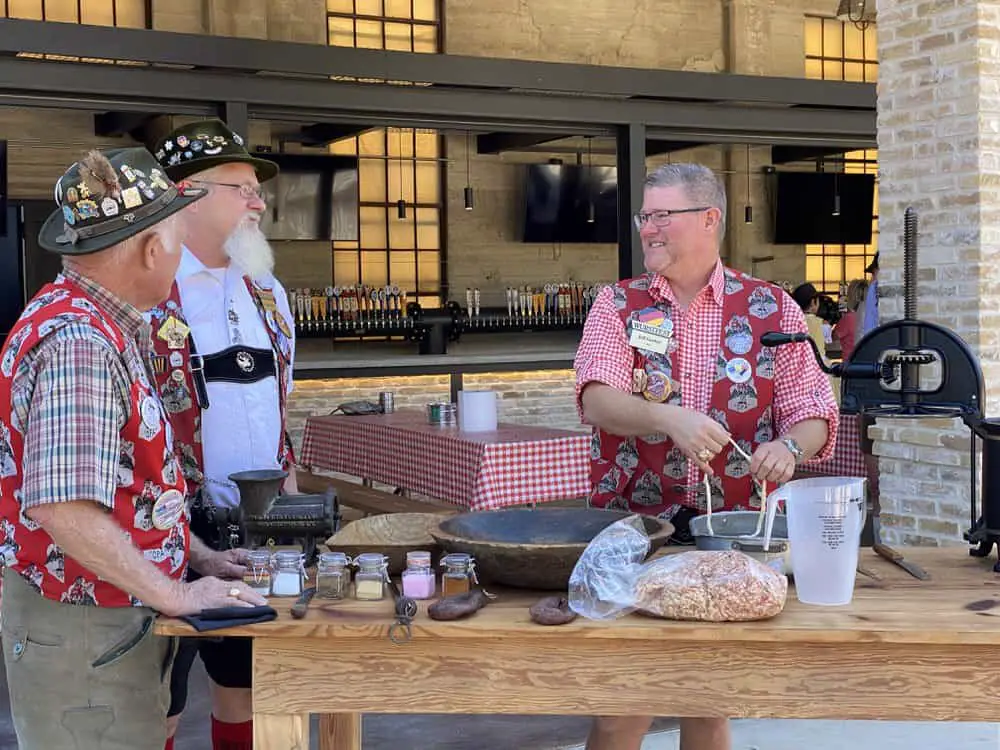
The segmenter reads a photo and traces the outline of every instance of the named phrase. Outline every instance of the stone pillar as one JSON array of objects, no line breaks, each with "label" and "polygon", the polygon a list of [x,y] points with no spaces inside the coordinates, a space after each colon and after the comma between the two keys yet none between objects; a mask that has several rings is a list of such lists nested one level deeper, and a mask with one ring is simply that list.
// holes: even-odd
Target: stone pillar
[{"label": "stone pillar", "polygon": [[[995,0],[877,0],[879,78],[878,127],[880,214],[880,322],[902,318],[903,213],[913,206],[919,215],[919,318],[948,327],[961,336],[979,357],[986,380],[986,414],[1000,416],[1000,265],[996,264],[1000,241],[1000,129],[996,126],[1000,107],[1000,3]],[[962,533],[969,525],[969,434],[956,420],[894,421],[880,420],[871,432],[880,461],[882,518],[886,541],[931,545],[962,543]]]}]

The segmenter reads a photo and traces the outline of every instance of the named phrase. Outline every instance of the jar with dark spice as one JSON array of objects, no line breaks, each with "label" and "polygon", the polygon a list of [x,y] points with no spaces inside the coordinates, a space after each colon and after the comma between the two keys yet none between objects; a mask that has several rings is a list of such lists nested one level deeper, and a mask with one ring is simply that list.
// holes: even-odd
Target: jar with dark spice
[{"label": "jar with dark spice", "polygon": [[442,574],[441,587],[441,593],[444,598],[470,592],[472,583],[479,584],[476,576],[474,559],[470,555],[463,553],[451,553],[442,558],[441,565],[446,568]]}]

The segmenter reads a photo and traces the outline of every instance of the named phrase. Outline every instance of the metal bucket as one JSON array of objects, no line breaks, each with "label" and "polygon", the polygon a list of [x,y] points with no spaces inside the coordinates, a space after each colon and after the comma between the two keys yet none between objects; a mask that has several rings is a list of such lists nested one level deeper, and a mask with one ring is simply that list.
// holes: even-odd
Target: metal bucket
[{"label": "metal bucket", "polygon": [[763,534],[756,535],[759,511],[731,511],[725,512],[711,513],[713,536],[708,533],[708,515],[702,514],[690,520],[690,530],[695,539],[697,550],[735,550],[740,551],[766,564],[780,559],[782,572],[787,575],[791,574],[790,543],[788,539],[787,520],[783,514],[775,517],[769,552],[763,552]]}]

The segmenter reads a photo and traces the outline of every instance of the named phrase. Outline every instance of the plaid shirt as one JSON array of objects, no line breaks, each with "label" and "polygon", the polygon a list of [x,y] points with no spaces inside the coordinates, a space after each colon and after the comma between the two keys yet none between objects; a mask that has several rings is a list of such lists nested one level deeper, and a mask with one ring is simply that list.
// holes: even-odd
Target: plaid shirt
[{"label": "plaid shirt", "polygon": [[22,507],[26,509],[44,504],[81,500],[95,501],[110,508],[114,506],[121,443],[120,432],[131,415],[129,386],[143,367],[152,383],[154,379],[148,365],[151,348],[150,327],[139,310],[75,271],[65,270],[62,274],[80,286],[127,336],[128,346],[123,359],[102,332],[86,324],[70,323],[60,328],[24,357],[12,380],[12,418],[24,427]]},{"label": "plaid shirt", "polygon": [[[677,364],[683,407],[703,413],[708,413],[723,323],[723,299],[725,284],[723,264],[719,261],[707,284],[686,309],[679,306],[670,285],[664,277],[655,274],[649,290],[653,299],[670,305],[675,337],[678,343]],[[838,426],[838,409],[828,377],[819,369],[808,344],[782,346],[775,350],[774,413],[777,436],[784,435],[795,423],[814,418],[825,418],[830,426],[827,442],[815,459],[819,461],[830,456],[835,446]],[[577,406],[582,418],[581,392],[588,383],[600,382],[627,393],[632,393],[634,351],[628,342],[628,335],[613,302],[613,292],[610,286],[603,289],[596,299],[588,316],[575,360]],[[808,332],[804,316],[798,305],[786,293],[782,309],[781,330],[785,332]],[[687,484],[697,487],[701,477],[695,462],[688,462]]]}]

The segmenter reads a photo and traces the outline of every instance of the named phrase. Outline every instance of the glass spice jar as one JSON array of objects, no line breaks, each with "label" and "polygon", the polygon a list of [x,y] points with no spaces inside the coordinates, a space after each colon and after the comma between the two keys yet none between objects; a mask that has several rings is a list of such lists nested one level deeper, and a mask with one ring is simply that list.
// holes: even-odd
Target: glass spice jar
[{"label": "glass spice jar", "polygon": [[380,600],[384,598],[387,573],[387,559],[381,553],[363,553],[354,560],[359,570],[355,576],[355,598],[359,600],[365,600],[369,601]]},{"label": "glass spice jar", "polygon": [[472,582],[479,583],[475,573],[475,567],[474,560],[470,555],[463,553],[453,553],[445,556],[441,561],[441,565],[446,568],[442,574],[441,589],[443,598],[470,592]]},{"label": "glass spice jar", "polygon": [[274,569],[271,594],[275,596],[298,596],[302,593],[304,573],[303,564],[303,554],[293,550],[282,550],[275,553],[274,558]]},{"label": "glass spice jar", "polygon": [[406,554],[407,567],[402,573],[403,594],[411,599],[418,600],[433,598],[436,592],[436,579],[431,567],[431,553],[423,551],[411,551]]},{"label": "glass spice jar", "polygon": [[316,585],[316,596],[325,599],[342,599],[346,596],[351,578],[350,571],[346,568],[349,564],[349,559],[347,555],[341,552],[326,552],[320,554],[317,562]]},{"label": "glass spice jar", "polygon": [[271,554],[267,549],[250,550],[247,555],[246,568],[242,581],[251,588],[254,592],[267,597],[271,594],[272,580],[272,561]]}]

